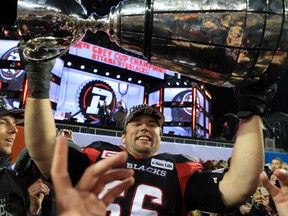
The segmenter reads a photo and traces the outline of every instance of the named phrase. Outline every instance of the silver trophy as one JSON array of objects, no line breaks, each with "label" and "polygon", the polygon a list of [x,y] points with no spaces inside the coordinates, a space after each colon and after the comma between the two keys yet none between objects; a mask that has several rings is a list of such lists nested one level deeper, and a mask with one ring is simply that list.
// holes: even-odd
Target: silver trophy
[{"label": "silver trophy", "polygon": [[112,7],[108,15],[100,18],[95,12],[88,16],[86,10],[79,0],[19,0],[17,19],[19,28],[22,34],[20,46],[24,51],[24,57],[29,61],[42,61],[58,57],[67,51],[70,46],[83,39],[87,30],[94,32],[104,31],[109,35],[110,39],[125,50],[142,55],[149,63],[166,68],[195,79],[218,86],[231,87],[239,85],[243,81],[251,80],[252,83],[260,86],[268,85],[276,82],[287,69],[288,31],[287,6],[288,1],[272,0],[267,1],[259,0],[212,0],[155,0],[151,1],[137,0],[128,0],[120,2],[116,7]]}]

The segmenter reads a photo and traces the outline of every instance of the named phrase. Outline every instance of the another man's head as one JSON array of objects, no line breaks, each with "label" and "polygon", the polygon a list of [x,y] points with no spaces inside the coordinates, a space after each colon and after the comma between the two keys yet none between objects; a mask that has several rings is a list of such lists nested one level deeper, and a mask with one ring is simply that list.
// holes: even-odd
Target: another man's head
[{"label": "another man's head", "polygon": [[283,162],[280,158],[274,158],[271,163],[270,166],[271,170],[274,171],[274,170],[282,168]]},{"label": "another man's head", "polygon": [[24,110],[22,109],[16,109],[12,108],[10,104],[8,102],[5,97],[1,96],[0,97],[0,157],[11,154],[12,150],[12,147],[16,137],[18,130],[16,127],[16,125],[23,122],[24,120]]},{"label": "another man's head", "polygon": [[144,157],[150,157],[157,154],[157,152],[160,146],[162,132],[161,128],[164,122],[164,116],[160,111],[145,104],[141,104],[143,105],[134,106],[130,108],[126,120],[122,137],[122,141],[126,146],[127,151],[131,154],[135,156]]}]

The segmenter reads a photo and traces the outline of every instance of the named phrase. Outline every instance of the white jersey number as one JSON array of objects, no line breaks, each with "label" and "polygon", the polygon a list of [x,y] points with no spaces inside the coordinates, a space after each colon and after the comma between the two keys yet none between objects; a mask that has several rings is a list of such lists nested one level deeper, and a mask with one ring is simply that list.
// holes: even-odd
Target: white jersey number
[{"label": "white jersey number", "polygon": [[[161,190],[160,189],[153,186],[145,185],[141,184],[143,185],[138,185],[135,190],[135,193],[130,203],[131,203],[131,211],[130,216],[140,216],[138,215],[145,216],[157,216],[159,215],[157,211],[150,209],[145,208],[144,209],[143,204],[146,198],[149,197],[151,198],[151,204],[162,206],[163,204],[163,194]],[[108,216],[119,216],[123,215],[121,209],[122,211],[122,207],[117,203],[113,203],[108,206],[107,211],[109,212]],[[125,193],[121,193],[120,197],[125,197]]]}]

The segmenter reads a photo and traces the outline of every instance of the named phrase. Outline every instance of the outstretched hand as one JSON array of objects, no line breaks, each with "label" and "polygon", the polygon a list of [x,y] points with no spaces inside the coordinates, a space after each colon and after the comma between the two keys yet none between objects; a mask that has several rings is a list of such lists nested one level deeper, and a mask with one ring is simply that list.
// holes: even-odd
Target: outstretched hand
[{"label": "outstretched hand", "polygon": [[[57,210],[59,216],[85,216],[90,215],[101,216],[105,216],[107,206],[115,200],[120,194],[122,192],[128,189],[134,182],[133,174],[134,174],[133,170],[118,167],[123,167],[127,159],[127,152],[122,152],[110,158],[102,160],[88,167],[85,171],[75,188],[73,188],[67,167],[68,155],[67,157],[68,150],[66,138],[62,136],[57,138],[57,143],[55,147],[54,156],[52,165],[51,174],[56,194]],[[100,198],[99,195],[103,190],[105,185],[115,180],[120,180],[119,184],[107,192],[105,195]]]},{"label": "outstretched hand", "polygon": [[271,183],[268,177],[265,173],[261,173],[260,176],[261,181],[263,185],[268,191],[272,198],[276,206],[277,211],[279,215],[280,216],[286,216],[288,211],[288,174],[286,170],[282,169],[279,169],[274,171],[273,176],[274,174],[277,178],[279,182],[281,187],[279,188]]}]

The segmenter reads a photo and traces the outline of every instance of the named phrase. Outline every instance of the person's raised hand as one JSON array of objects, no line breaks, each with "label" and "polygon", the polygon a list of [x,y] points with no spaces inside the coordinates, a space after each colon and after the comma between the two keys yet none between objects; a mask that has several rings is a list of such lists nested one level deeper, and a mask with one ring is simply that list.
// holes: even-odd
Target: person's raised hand
[{"label": "person's raised hand", "polygon": [[272,198],[275,204],[279,216],[286,216],[288,212],[288,174],[286,170],[282,169],[278,169],[273,172],[273,173],[277,178],[280,184],[280,188],[271,183],[271,182],[268,177],[264,172],[260,174],[260,179],[263,185],[267,190]]},{"label": "person's raised hand", "polygon": [[55,60],[49,60],[51,61],[41,62],[28,62],[25,67],[25,71],[27,76],[28,82],[28,97],[31,98],[37,98],[42,99],[49,98],[50,82],[51,76],[51,72],[54,66],[55,62]]},{"label": "person's raised hand", "polygon": [[237,114],[239,118],[247,118],[253,115],[258,115],[262,117],[265,115],[266,108],[266,104],[267,104],[271,101],[275,94],[277,90],[277,85],[275,84],[271,85],[267,87],[260,87],[248,81],[245,81],[245,82],[236,87],[233,88],[235,97],[238,102],[238,112]]},{"label": "person's raised hand", "polygon": [[49,98],[51,72],[55,64],[56,60],[57,59],[54,59],[46,61],[36,62],[38,61],[27,61],[24,57],[23,50],[19,44],[18,45],[18,50],[20,58],[21,61],[24,66],[28,81],[28,97],[31,98],[37,98],[42,99]]},{"label": "person's raised hand", "polygon": [[[112,157],[100,161],[89,166],[85,171],[75,188],[73,188],[69,174],[67,164],[68,159],[67,152],[68,154],[67,139],[63,136],[59,136],[56,143],[55,149],[51,172],[52,179],[55,190],[57,206],[57,216],[85,216],[90,215],[101,216],[105,216],[107,206],[115,200],[120,194],[122,192],[126,190],[134,183],[133,170],[119,167],[124,167],[128,156],[126,152],[119,153]],[[102,196],[98,196],[103,190],[106,184],[114,181],[114,180],[118,181],[117,185],[108,191]]]}]

